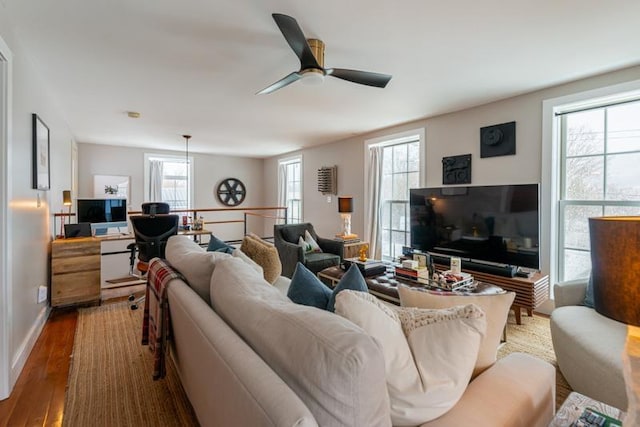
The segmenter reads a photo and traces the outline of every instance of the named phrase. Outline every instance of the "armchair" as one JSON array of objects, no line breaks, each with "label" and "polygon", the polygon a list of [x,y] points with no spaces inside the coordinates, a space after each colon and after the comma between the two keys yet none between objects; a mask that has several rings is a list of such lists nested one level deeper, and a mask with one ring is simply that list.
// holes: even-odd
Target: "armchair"
[{"label": "armchair", "polygon": [[627,325],[599,314],[596,310],[584,305],[589,279],[579,279],[554,284],[555,307],[550,318],[551,337],[559,369],[573,390],[623,410],[627,408],[627,398],[623,373],[622,357],[627,331]]},{"label": "armchair", "polygon": [[[299,224],[278,224],[274,225],[274,243],[277,249],[282,265],[282,275],[291,278],[295,269],[297,263],[300,262],[312,272],[316,273],[328,267],[339,265],[343,258],[344,248],[343,242],[321,237],[317,235],[311,223],[301,223]],[[305,249],[297,245],[300,236],[304,237],[305,231],[308,231],[321,248],[323,252],[313,252],[305,253]]]}]

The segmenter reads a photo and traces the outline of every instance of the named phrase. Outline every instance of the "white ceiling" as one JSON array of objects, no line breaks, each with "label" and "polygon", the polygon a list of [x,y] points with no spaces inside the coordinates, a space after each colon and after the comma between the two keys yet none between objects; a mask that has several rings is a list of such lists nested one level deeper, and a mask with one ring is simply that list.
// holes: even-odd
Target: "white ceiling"
[{"label": "white ceiling", "polygon": [[[458,1],[410,0],[325,0],[316,2],[287,0],[3,0],[16,34],[79,142],[184,150],[183,133],[193,134],[190,151],[264,157],[338,140],[377,129],[464,108],[640,63],[640,0],[462,0]],[[372,88],[327,77],[321,86],[308,86],[299,81],[267,96],[254,93],[299,68],[299,63],[270,16],[274,11],[294,16],[308,38],[320,38],[326,43],[325,66],[390,73],[394,77],[385,89]],[[127,111],[140,111],[140,119],[127,118]]]}]

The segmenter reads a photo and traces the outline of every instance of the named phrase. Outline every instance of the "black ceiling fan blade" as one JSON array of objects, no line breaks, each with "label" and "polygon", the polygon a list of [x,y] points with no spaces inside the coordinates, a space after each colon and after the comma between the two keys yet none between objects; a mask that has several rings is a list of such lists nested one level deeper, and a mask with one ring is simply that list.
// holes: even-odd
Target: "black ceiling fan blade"
[{"label": "black ceiling fan blade", "polygon": [[284,87],[302,78],[302,74],[298,72],[292,72],[292,73],[278,81],[256,93],[259,94],[267,94]]},{"label": "black ceiling fan blade", "polygon": [[303,33],[296,20],[292,17],[282,14],[274,13],[272,16],[279,28],[285,39],[299,59],[301,64],[301,70],[309,68],[321,68],[311,50]]},{"label": "black ceiling fan blade", "polygon": [[348,81],[365,85],[384,88],[393,77],[390,75],[372,72],[335,68],[325,69],[326,75],[330,75]]}]

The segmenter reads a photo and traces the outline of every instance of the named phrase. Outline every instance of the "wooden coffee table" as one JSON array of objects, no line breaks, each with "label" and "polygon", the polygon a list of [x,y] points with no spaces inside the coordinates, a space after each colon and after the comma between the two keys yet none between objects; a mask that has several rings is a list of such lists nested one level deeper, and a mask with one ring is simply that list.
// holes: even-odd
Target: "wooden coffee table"
[{"label": "wooden coffee table", "polygon": [[598,412],[623,421],[625,413],[619,409],[595,400],[576,392],[571,392],[562,405],[549,425],[549,427],[568,427],[579,418],[585,408],[591,408]]}]

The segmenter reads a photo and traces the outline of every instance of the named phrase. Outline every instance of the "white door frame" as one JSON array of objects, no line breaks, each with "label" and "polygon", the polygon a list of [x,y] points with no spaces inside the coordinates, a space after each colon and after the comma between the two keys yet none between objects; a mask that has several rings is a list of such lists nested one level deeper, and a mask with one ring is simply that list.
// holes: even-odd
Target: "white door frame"
[{"label": "white door frame", "polygon": [[10,351],[12,314],[11,309],[11,262],[8,249],[8,243],[11,239],[10,233],[12,228],[8,225],[11,221],[9,206],[10,192],[9,177],[11,176],[9,158],[10,151],[11,105],[12,78],[11,74],[12,64],[12,54],[4,41],[0,36],[0,184],[0,237],[0,287],[0,400],[7,398],[14,384],[11,378]]}]

